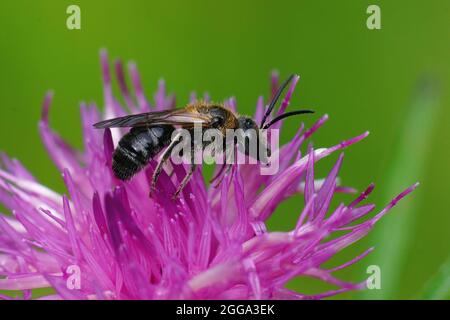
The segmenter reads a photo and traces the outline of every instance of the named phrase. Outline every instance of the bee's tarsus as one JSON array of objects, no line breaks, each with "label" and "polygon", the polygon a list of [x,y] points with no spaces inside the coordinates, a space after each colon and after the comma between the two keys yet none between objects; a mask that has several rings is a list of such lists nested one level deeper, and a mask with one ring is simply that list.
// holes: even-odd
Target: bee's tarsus
[{"label": "bee's tarsus", "polygon": [[178,198],[181,191],[182,190],[178,190],[172,195],[171,199],[174,201],[178,199],[176,198]]},{"label": "bee's tarsus", "polygon": [[156,188],[153,188],[151,185],[149,192],[149,198],[154,198],[156,192]]}]

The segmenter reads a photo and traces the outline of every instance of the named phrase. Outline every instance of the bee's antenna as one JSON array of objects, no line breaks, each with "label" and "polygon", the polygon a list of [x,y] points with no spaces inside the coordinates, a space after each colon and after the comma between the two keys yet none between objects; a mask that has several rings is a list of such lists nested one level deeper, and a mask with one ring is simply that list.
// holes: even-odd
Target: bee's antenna
[{"label": "bee's antenna", "polygon": [[314,113],[314,111],[312,110],[295,110],[297,111],[293,111],[285,113],[284,113],[276,117],[268,123],[261,128],[263,129],[267,129],[274,124],[279,121],[285,118],[296,115],[301,114]]},{"label": "bee's antenna", "polygon": [[281,85],[272,99],[262,119],[260,127],[262,128],[263,127],[268,116],[270,115],[274,108],[281,94],[289,83],[290,83],[295,76],[294,74],[291,74],[287,80]]}]

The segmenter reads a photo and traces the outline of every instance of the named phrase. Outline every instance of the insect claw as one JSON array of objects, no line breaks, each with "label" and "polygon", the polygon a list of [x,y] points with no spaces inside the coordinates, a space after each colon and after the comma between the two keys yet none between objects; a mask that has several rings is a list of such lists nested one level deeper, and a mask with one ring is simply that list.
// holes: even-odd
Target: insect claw
[{"label": "insect claw", "polygon": [[154,197],[156,193],[156,187],[152,184],[150,185],[149,196],[150,198],[154,198]]},{"label": "insect claw", "polygon": [[222,176],[220,180],[216,182],[213,186],[215,189],[219,188],[219,185],[220,187],[222,180],[223,182],[224,177]]},{"label": "insect claw", "polygon": [[183,189],[179,189],[172,195],[171,199],[174,201],[177,200],[177,199],[179,196],[182,190]]}]

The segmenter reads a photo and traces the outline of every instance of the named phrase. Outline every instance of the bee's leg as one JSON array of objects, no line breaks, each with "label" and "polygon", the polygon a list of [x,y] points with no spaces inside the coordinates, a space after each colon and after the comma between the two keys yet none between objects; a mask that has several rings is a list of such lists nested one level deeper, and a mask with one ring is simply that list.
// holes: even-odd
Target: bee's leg
[{"label": "bee's leg", "polygon": [[[227,174],[234,168],[233,164],[229,164],[227,168],[226,173]],[[233,171],[234,173],[234,170]]]},{"label": "bee's leg", "polygon": [[222,174],[223,173],[226,166],[226,158],[224,155],[223,159],[224,163],[222,164],[221,165],[221,166],[219,170],[215,175],[210,181],[210,183],[212,183],[218,179]]},{"label": "bee's leg", "polygon": [[188,171],[178,187],[172,198],[175,199],[176,199],[187,184],[192,176],[196,168],[195,157],[195,150],[194,145],[191,149],[191,163]]},{"label": "bee's leg", "polygon": [[172,198],[174,199],[178,197],[181,192],[187,184],[192,176],[196,168],[196,164],[192,163],[194,164],[191,164],[188,172],[185,176],[180,184],[177,189]]},{"label": "bee's leg", "polygon": [[[215,188],[219,187],[219,186],[227,174],[230,172],[231,168],[233,168],[233,163],[231,160],[229,164],[228,161],[227,163],[228,157],[226,154],[225,157],[224,163],[221,169],[220,170],[220,178],[216,183],[214,186]],[[236,162],[236,150],[233,151],[235,151],[234,156],[235,164]],[[224,170],[225,168],[226,166],[226,170]],[[216,179],[215,177],[214,179]]]},{"label": "bee's leg", "polygon": [[228,166],[230,165],[225,162],[220,169],[220,171],[219,173],[211,182],[215,181],[214,188],[218,188],[221,183],[223,180],[226,174],[227,171],[228,173],[228,169],[226,170],[224,169],[229,167]]},{"label": "bee's leg", "polygon": [[228,164],[224,165],[224,169],[226,165],[226,169],[225,171],[221,176],[219,180],[214,186],[216,188],[220,187],[219,186],[222,182],[225,177],[230,171],[233,167],[233,164],[229,163],[231,164]]},{"label": "bee's leg", "polygon": [[159,162],[158,162],[156,167],[152,175],[151,183],[150,188],[151,189],[150,193],[156,189],[156,183],[162,171],[163,165],[169,158],[171,152],[178,142],[180,136],[176,136],[166,149],[164,151]]}]

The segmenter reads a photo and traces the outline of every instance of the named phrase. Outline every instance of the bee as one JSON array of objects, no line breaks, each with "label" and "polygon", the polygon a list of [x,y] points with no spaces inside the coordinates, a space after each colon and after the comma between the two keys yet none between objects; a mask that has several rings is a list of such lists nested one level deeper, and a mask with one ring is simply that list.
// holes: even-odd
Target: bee
[{"label": "bee", "polygon": [[[162,154],[152,175],[151,184],[151,190],[155,189],[158,178],[161,173],[164,164],[169,158],[171,152],[178,142],[177,136],[171,137],[177,127],[192,131],[196,125],[204,129],[217,128],[224,136],[227,129],[242,129],[244,133],[251,129],[256,131],[258,138],[260,131],[267,129],[275,123],[285,118],[296,115],[315,112],[311,110],[298,110],[284,113],[274,118],[270,121],[267,121],[283,91],[295,76],[291,75],[279,88],[271,100],[259,125],[250,117],[236,114],[223,104],[200,102],[188,104],[185,108],[129,115],[102,121],[94,124],[96,129],[127,127],[132,128],[120,140],[113,154],[112,170],[115,176],[122,181],[126,181],[130,179],[147,165],[149,161],[162,152]],[[196,165],[192,159],[190,167],[174,194],[175,199],[184,188],[195,171]],[[243,153],[260,161],[259,156],[251,154],[247,145],[242,148]],[[222,175],[225,167],[231,168],[231,164],[224,163],[212,181]],[[262,148],[266,148],[269,158],[271,151],[266,142],[262,142]],[[192,150],[191,157],[195,154]]]}]

